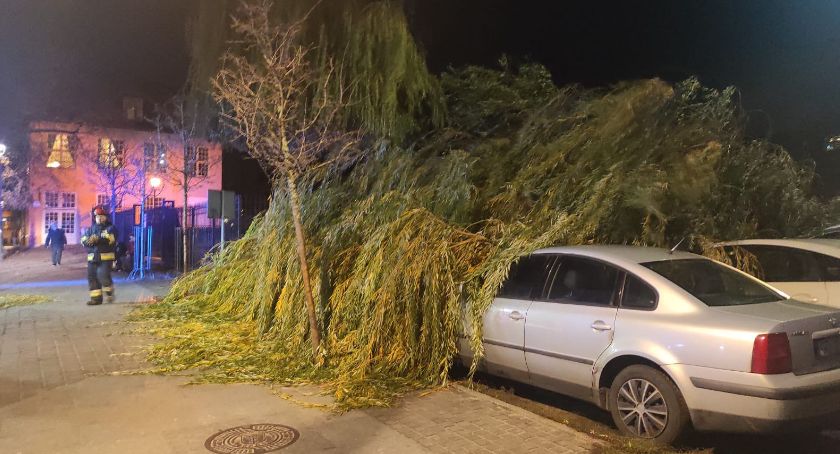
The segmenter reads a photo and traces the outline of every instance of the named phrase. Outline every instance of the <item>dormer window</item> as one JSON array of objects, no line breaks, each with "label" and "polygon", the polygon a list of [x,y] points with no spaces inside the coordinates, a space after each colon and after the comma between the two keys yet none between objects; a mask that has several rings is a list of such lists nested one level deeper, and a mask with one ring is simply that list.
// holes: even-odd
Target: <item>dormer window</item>
[{"label": "dormer window", "polygon": [[136,97],[123,97],[123,110],[126,120],[133,121],[143,121],[143,99]]}]

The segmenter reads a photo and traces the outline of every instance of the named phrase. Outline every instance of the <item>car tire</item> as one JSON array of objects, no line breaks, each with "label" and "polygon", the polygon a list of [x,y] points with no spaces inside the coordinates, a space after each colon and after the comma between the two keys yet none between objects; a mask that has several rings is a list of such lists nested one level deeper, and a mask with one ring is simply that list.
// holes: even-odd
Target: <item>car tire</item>
[{"label": "car tire", "polygon": [[623,435],[648,439],[658,444],[671,444],[681,435],[688,425],[690,419],[687,406],[677,386],[662,372],[652,367],[643,365],[632,365],[622,370],[613,381],[608,394],[608,404],[614,423]]}]

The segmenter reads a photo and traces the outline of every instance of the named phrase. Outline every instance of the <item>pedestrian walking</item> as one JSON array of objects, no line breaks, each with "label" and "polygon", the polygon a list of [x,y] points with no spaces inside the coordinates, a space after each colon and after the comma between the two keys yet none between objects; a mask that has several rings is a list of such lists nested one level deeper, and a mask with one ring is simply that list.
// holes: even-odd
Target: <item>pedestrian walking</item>
[{"label": "pedestrian walking", "polygon": [[56,222],[51,222],[45,243],[45,247],[50,247],[52,252],[52,265],[57,266],[61,264],[62,253],[67,241],[65,232],[63,228],[58,228]]},{"label": "pedestrian walking", "polygon": [[90,299],[86,304],[91,305],[100,305],[103,301],[103,294],[107,302],[112,303],[114,299],[114,290],[111,272],[115,256],[115,247],[117,243],[117,234],[116,230],[109,220],[106,209],[98,205],[93,211],[94,224],[87,230],[82,238],[82,244],[87,247],[88,276]]}]

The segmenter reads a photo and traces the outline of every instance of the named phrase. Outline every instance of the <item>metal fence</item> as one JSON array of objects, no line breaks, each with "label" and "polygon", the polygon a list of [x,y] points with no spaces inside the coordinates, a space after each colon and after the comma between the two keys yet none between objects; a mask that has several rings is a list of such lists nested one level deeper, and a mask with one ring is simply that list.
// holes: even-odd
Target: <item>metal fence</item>
[{"label": "metal fence", "polygon": [[[114,224],[125,252],[127,265],[137,267],[139,262],[132,256],[138,256],[137,236],[147,237],[142,249],[148,251],[149,261],[148,265],[151,269],[183,271],[183,235],[187,236],[187,249],[189,256],[189,269],[194,269],[202,264],[208,253],[213,251],[220,243],[222,225],[221,220],[207,218],[207,204],[202,204],[188,207],[185,228],[181,225],[183,214],[181,208],[174,207],[173,202],[167,201],[163,207],[146,209],[147,231],[137,230],[140,222],[139,206],[118,212],[115,217]],[[240,238],[245,232],[256,214],[267,208],[267,199],[254,198],[243,200],[241,196],[235,195],[235,216],[224,223],[225,241],[232,241]]]},{"label": "metal fence", "polygon": [[[207,217],[207,204],[188,207],[187,225],[184,230],[179,226],[175,228],[175,236],[178,242],[174,245],[175,267],[178,271],[183,271],[183,235],[187,235],[187,249],[189,256],[189,268],[193,269],[201,265],[209,252],[213,251],[221,242],[222,221],[218,219],[211,219]],[[224,236],[226,241],[232,241],[240,238],[242,233],[241,222],[242,218],[241,199],[237,194],[235,198],[235,217],[224,223]]]}]

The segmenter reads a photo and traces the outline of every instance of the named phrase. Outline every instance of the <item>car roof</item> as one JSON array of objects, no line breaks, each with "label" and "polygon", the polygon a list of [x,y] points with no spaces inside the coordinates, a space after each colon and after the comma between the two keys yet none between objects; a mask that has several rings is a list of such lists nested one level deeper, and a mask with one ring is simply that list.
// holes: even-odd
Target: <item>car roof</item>
[{"label": "car roof", "polygon": [[823,230],[824,233],[831,233],[840,231],[840,224],[836,225],[835,225],[827,227],[824,229]]},{"label": "car roof", "polygon": [[721,246],[736,245],[763,245],[788,247],[801,249],[840,257],[840,239],[812,239],[755,239],[732,241],[720,243]]},{"label": "car roof", "polygon": [[631,263],[635,264],[667,260],[684,259],[703,259],[704,257],[694,254],[682,251],[674,251],[672,254],[668,249],[652,247],[623,245],[581,245],[577,246],[560,246],[541,249],[534,252],[534,254],[547,254],[551,253],[584,255],[590,257],[611,261],[618,263]]}]

